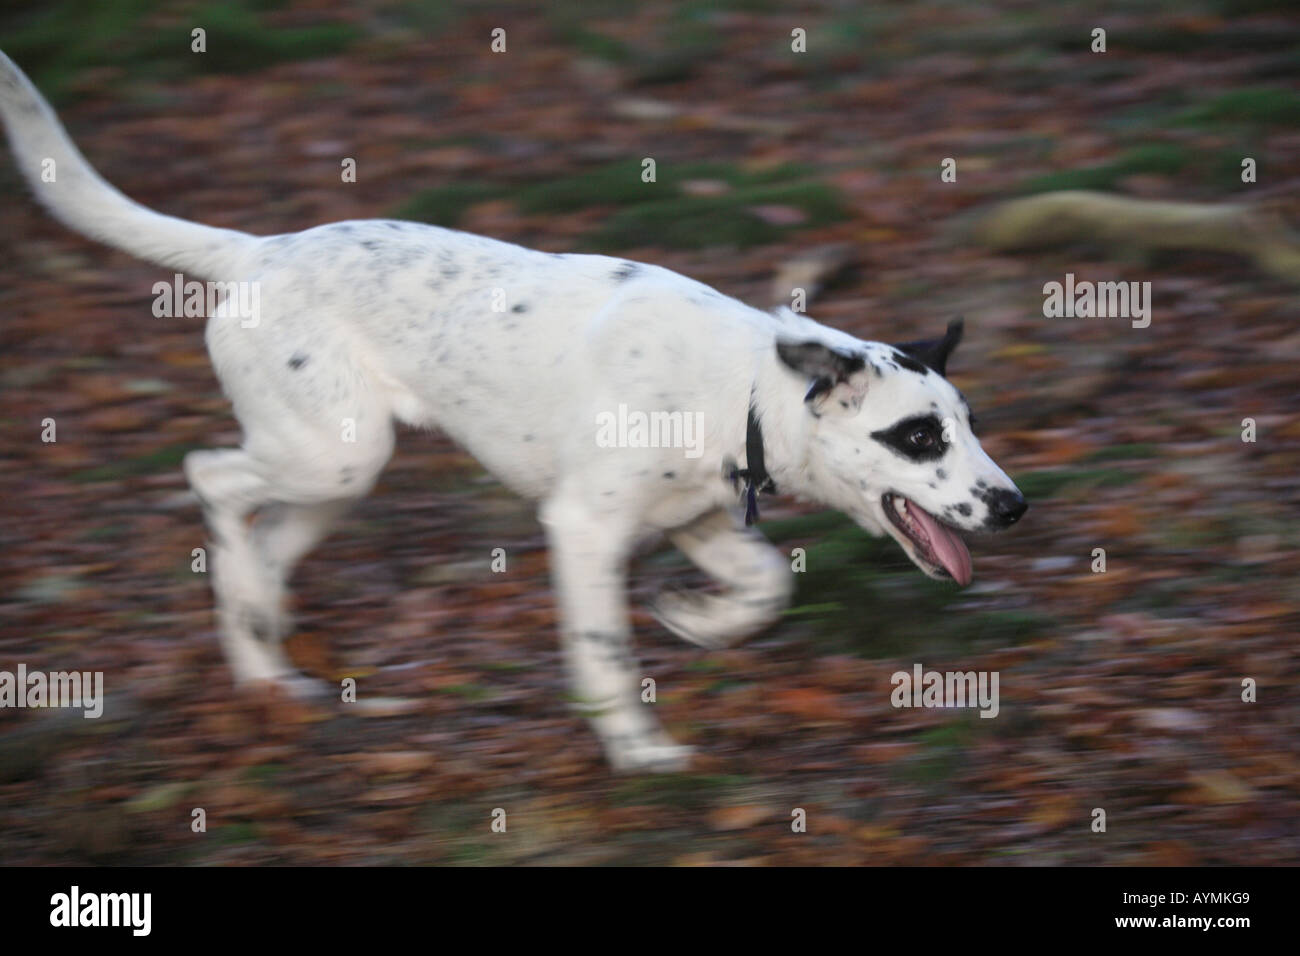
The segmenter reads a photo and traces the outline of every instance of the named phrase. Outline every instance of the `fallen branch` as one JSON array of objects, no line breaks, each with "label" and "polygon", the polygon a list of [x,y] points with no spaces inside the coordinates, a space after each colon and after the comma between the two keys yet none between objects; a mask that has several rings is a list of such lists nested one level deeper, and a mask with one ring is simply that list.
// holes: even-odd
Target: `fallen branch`
[{"label": "fallen branch", "polygon": [[1242,204],[1220,205],[1145,200],[1089,191],[1060,191],[1004,202],[979,218],[972,227],[975,241],[1002,252],[1084,241],[1112,243],[1118,246],[1151,250],[1196,250],[1226,253],[1246,257],[1268,275],[1300,285],[1300,243],[1278,215]]}]

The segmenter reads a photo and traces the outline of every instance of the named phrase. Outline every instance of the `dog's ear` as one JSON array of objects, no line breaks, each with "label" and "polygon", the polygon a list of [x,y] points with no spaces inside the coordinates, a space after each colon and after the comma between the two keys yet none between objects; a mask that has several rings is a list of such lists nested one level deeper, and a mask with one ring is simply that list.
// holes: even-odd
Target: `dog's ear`
[{"label": "dog's ear", "polygon": [[937,372],[941,375],[946,375],[946,361],[961,340],[965,321],[959,317],[949,323],[945,334],[942,338],[895,344],[895,348],[917,359]]},{"label": "dog's ear", "polygon": [[862,374],[866,363],[861,355],[835,349],[816,341],[795,342],[777,341],[777,354],[783,364],[810,379],[811,383],[805,397],[805,402],[821,407],[832,392],[838,389],[842,393],[841,400],[846,406],[859,407],[866,390],[866,377]]}]

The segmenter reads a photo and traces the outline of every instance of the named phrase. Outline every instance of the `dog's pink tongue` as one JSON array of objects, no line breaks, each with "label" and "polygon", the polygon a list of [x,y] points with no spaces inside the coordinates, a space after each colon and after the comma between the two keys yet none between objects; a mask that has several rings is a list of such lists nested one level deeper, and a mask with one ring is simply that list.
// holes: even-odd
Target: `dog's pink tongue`
[{"label": "dog's pink tongue", "polygon": [[921,523],[929,537],[935,556],[958,584],[964,586],[970,583],[972,576],[972,559],[964,542],[952,531],[936,520],[925,510],[909,500],[907,506],[909,513]]}]

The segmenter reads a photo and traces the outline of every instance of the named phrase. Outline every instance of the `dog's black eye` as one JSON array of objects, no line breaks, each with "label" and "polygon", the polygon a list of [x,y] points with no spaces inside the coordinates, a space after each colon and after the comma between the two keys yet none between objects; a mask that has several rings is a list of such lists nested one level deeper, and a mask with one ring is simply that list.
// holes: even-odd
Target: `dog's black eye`
[{"label": "dog's black eye", "polygon": [[898,421],[891,427],[871,433],[871,437],[910,461],[934,461],[943,457],[948,450],[943,434],[943,424],[935,414],[923,416],[914,416]]}]

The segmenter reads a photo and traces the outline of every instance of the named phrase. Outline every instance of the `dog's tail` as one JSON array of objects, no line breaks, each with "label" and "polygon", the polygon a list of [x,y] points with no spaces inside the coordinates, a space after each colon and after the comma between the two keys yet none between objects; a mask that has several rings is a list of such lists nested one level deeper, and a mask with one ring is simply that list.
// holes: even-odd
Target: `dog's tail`
[{"label": "dog's tail", "polygon": [[142,259],[212,278],[229,279],[259,240],[250,234],[210,227],[153,212],[123,195],[99,176],[72,143],[52,109],[23,72],[0,51],[0,111],[17,163],[36,197],[66,226]]}]

